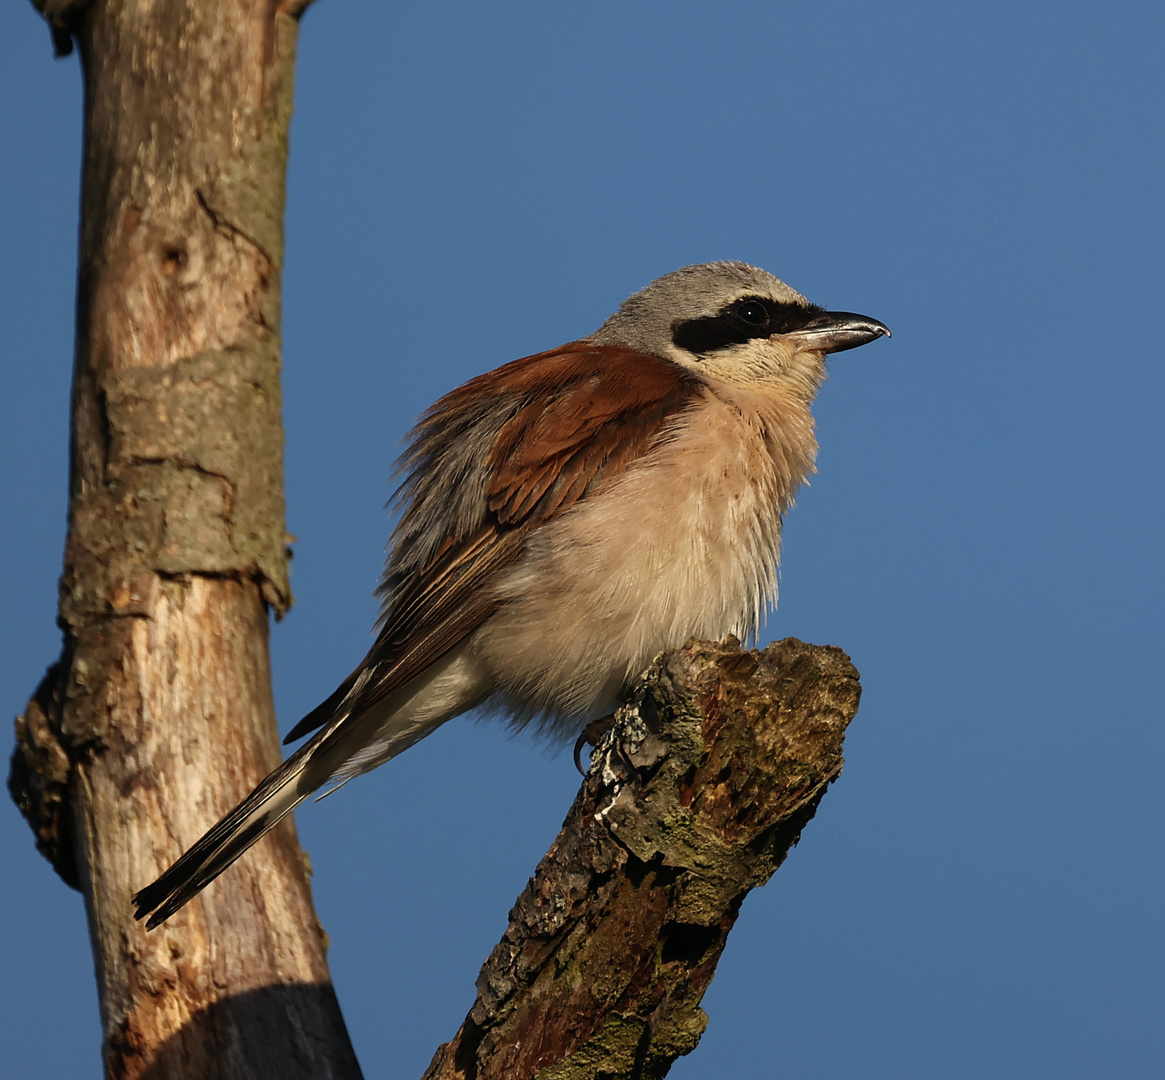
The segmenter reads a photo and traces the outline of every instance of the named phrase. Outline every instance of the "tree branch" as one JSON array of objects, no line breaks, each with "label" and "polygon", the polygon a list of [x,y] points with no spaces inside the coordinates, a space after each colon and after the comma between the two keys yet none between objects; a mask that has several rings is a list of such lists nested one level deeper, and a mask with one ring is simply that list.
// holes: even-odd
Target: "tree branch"
[{"label": "tree branch", "polygon": [[843,732],[857,710],[860,692],[857,672],[842,651],[786,639],[758,652],[742,652],[734,641],[720,645],[698,642],[658,660],[599,747],[561,832],[512,910],[508,930],[480,972],[477,1000],[455,1038],[437,1051],[424,1080],[567,1080],[662,1077],[676,1058],[694,1049],[708,1020],[699,1006],[746,893],[769,879],[812,816],[827,787],[841,773]]}]

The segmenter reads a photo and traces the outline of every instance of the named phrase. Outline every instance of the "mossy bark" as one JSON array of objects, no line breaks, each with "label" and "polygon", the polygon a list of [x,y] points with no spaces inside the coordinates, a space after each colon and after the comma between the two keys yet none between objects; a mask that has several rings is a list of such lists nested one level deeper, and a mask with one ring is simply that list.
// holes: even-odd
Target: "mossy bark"
[{"label": "mossy bark", "polygon": [[841,650],[786,639],[759,652],[701,642],[662,657],[647,674],[601,744],[558,838],[512,910],[508,930],[480,972],[477,1000],[455,1038],[438,1050],[424,1080],[607,1080],[663,1077],[677,1057],[694,1050],[708,1021],[700,1005],[745,894],[771,877],[812,816],[827,787],[841,773],[843,735],[861,696],[857,673]]},{"label": "mossy bark", "polygon": [[68,533],[59,609],[64,649],[19,720],[10,786],[49,860],[85,897],[99,982],[106,1074],[111,1077],[359,1076],[327,972],[324,937],[312,908],[306,863],[290,823],[164,929],[149,935],[131,917],[130,895],[152,879],[280,760],[268,666],[268,617],[289,608],[280,409],[280,293],[285,177],[299,4],[168,0],[146,5],[123,0],[42,0],[59,53],[80,47],[85,111]]}]

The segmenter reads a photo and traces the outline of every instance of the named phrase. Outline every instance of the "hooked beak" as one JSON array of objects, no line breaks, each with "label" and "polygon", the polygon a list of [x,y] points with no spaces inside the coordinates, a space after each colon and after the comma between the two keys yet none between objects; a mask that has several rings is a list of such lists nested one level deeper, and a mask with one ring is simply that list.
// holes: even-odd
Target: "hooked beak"
[{"label": "hooked beak", "polygon": [[882,336],[891,337],[891,331],[881,322],[862,315],[846,312],[824,311],[813,317],[807,324],[784,336],[792,339],[802,348],[827,353],[836,353],[866,344]]}]

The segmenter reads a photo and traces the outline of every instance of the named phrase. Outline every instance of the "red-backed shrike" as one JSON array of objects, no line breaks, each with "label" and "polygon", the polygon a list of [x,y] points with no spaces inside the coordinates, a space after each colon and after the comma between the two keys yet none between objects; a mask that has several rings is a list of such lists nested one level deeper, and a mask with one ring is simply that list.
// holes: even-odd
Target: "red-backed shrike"
[{"label": "red-backed shrike", "polygon": [[401,512],[381,585],[383,613],[377,640],[358,668],[290,733],[289,740],[321,729],[158,879],[135,896],[136,914],[152,928],[168,918],[309,795],[330,781],[341,783],[394,757],[452,717],[480,704],[565,736],[609,712],[656,654],[689,641],[753,634],[776,595],[781,519],[812,468],[817,447],[810,405],[825,376],[824,356],[890,335],[885,325],[864,316],[823,310],[763,270],[735,261],[684,267],[633,295],[592,335],[479,376],[443,397],[419,419],[402,460]]}]

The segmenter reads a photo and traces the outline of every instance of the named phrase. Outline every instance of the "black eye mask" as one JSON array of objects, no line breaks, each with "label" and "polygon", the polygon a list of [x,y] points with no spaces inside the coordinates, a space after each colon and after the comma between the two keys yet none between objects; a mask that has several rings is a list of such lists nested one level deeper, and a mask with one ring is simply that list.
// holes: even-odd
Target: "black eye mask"
[{"label": "black eye mask", "polygon": [[780,302],[764,297],[751,296],[735,300],[717,315],[678,322],[672,325],[672,340],[675,345],[697,355],[704,354],[775,334],[789,333],[802,328],[823,310],[819,306]]}]

